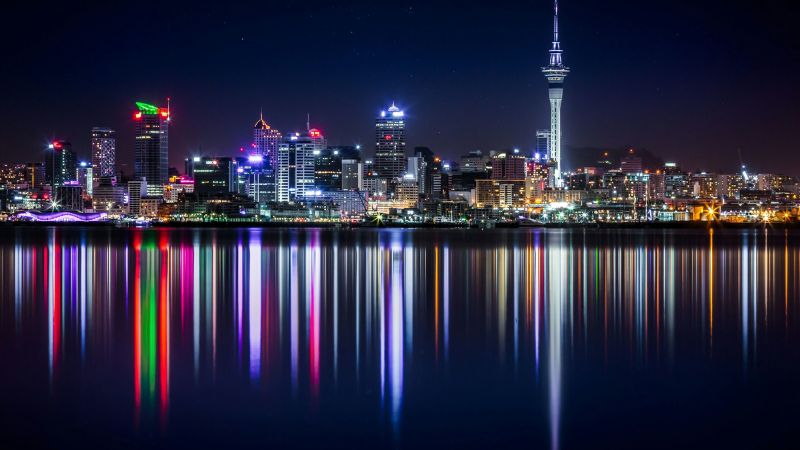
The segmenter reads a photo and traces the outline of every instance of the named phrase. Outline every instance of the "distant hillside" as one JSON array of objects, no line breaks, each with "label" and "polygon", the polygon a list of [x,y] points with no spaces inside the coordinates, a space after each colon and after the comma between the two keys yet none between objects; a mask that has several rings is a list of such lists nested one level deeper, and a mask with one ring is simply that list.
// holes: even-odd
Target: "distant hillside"
[{"label": "distant hillside", "polygon": [[[582,147],[578,148],[570,148],[562,153],[563,163],[564,167],[570,170],[582,167],[587,167],[596,166],[598,161],[607,159],[611,161],[613,167],[618,168],[620,165],[620,160],[628,153],[629,147],[611,148],[589,147]],[[661,158],[653,154],[646,149],[635,148],[635,155],[642,158],[644,169],[657,169],[663,167],[665,161]],[[602,156],[607,152],[607,157]]]}]

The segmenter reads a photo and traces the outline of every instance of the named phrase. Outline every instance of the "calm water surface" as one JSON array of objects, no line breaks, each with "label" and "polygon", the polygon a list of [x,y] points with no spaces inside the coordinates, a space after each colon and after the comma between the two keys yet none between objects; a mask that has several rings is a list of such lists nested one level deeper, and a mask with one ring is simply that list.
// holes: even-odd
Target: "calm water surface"
[{"label": "calm water surface", "polygon": [[678,447],[797,448],[800,392],[800,233],[781,230],[716,231],[560,230],[381,230],[137,229],[3,228],[0,247],[0,447],[72,446],[119,447],[166,446],[199,447],[388,447],[673,448]]}]

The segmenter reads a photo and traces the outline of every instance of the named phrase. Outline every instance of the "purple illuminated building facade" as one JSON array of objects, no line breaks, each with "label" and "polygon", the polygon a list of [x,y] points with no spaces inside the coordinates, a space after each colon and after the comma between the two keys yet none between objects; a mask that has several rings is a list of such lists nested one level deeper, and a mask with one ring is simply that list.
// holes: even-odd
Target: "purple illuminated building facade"
[{"label": "purple illuminated building facade", "polygon": [[42,222],[97,222],[107,220],[107,214],[103,212],[101,213],[81,213],[65,211],[65,212],[42,213],[29,211],[25,211],[16,214],[14,217],[16,220]]},{"label": "purple illuminated building facade", "polygon": [[251,183],[256,189],[250,188],[251,194],[258,202],[274,201],[276,197],[276,175],[278,150],[278,146],[281,141],[282,137],[281,133],[267,124],[263,118],[262,112],[259,119],[254,125],[252,150],[249,159],[253,173]]}]

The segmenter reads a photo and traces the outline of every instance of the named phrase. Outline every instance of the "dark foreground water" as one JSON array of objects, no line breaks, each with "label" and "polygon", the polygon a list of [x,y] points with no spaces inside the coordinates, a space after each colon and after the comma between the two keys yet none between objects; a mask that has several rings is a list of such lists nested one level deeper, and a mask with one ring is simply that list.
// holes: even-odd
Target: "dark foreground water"
[{"label": "dark foreground water", "polygon": [[360,230],[157,229],[140,231],[68,228],[4,228],[0,246],[0,447],[138,447],[147,446],[284,448],[288,447],[673,448],[797,448],[800,431],[800,234],[790,231],[492,230]]}]

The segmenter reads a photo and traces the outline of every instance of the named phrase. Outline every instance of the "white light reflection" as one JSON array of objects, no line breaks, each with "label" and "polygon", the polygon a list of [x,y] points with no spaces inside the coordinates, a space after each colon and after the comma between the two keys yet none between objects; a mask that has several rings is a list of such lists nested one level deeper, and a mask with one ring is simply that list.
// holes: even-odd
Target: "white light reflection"
[{"label": "white light reflection", "polygon": [[404,342],[403,335],[403,310],[402,277],[401,273],[403,262],[399,246],[393,246],[391,264],[391,289],[388,321],[389,335],[389,383],[391,412],[390,416],[394,431],[398,432],[401,407],[402,403]]},{"label": "white light reflection", "polygon": [[563,233],[559,233],[557,245],[549,245],[548,260],[548,324],[548,366],[551,448],[555,449],[559,448],[562,369],[562,355],[563,311],[565,299],[565,292],[564,285],[569,275],[566,269],[566,262],[568,257],[563,240]]}]

